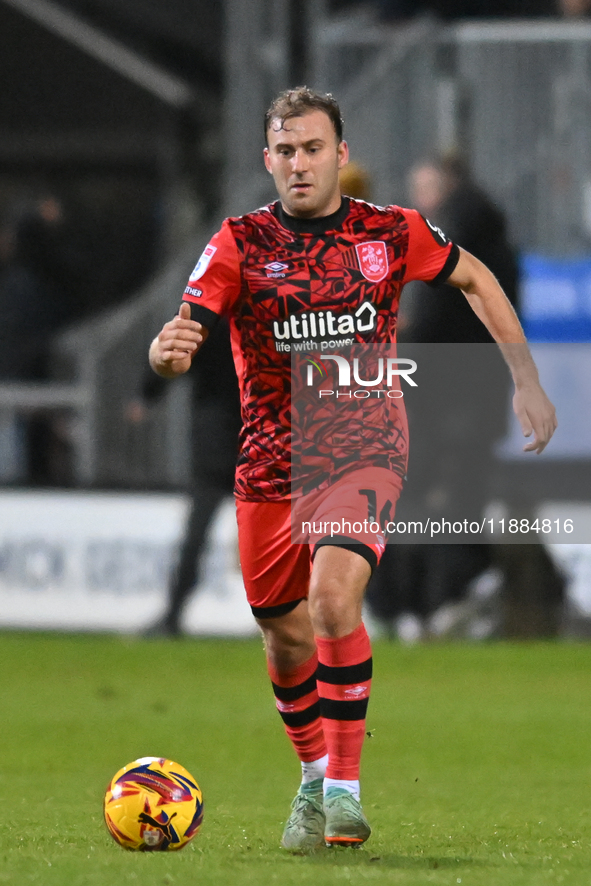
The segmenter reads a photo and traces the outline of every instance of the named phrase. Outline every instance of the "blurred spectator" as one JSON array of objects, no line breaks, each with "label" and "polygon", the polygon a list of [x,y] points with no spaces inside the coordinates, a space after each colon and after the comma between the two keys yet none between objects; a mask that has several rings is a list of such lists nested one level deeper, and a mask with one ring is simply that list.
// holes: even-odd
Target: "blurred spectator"
[{"label": "blurred spectator", "polygon": [[16,260],[19,266],[26,269],[50,306],[46,314],[47,329],[50,333],[77,316],[80,297],[85,275],[70,245],[69,231],[66,226],[66,216],[63,204],[55,195],[48,193],[39,198],[30,209],[22,213],[15,223],[15,244]]},{"label": "blurred spectator", "polygon": [[[447,348],[442,364],[411,400],[407,397],[411,433],[408,487],[399,504],[416,516],[444,517],[449,520],[480,519],[487,496],[494,441],[503,433],[509,380],[499,355],[497,364],[491,368],[490,360],[472,361],[469,372],[465,372],[466,350]],[[515,254],[508,244],[503,215],[470,178],[458,159],[419,162],[409,175],[409,203],[436,224],[455,242],[479,257],[497,276],[512,303],[516,304],[518,271]],[[425,621],[446,603],[463,598],[470,582],[492,564],[489,546],[469,544],[439,545],[397,545],[389,545],[384,566],[369,589],[368,600],[377,616],[387,621],[405,609]],[[439,343],[489,343],[493,340],[460,291],[451,287],[416,284],[405,290],[399,320],[400,342]],[[483,398],[483,390],[490,390],[489,377],[491,370],[497,375],[496,396]]]},{"label": "blurred spectator", "polygon": [[[32,211],[17,219],[5,218],[0,227],[0,382],[38,382],[48,379],[48,357],[52,334],[60,322],[59,292],[45,270],[53,257],[45,226],[51,227],[59,214],[59,203],[49,198],[39,202]],[[65,478],[63,467],[63,423],[58,415],[51,417],[41,412],[24,415],[4,409],[0,415],[0,482],[42,485],[62,482]],[[42,262],[41,254],[48,259]]]},{"label": "blurred spectator", "polygon": [[[503,213],[471,178],[462,160],[452,156],[439,160],[421,162],[414,166],[409,175],[409,203],[439,226],[450,239],[483,261],[498,279],[512,304],[517,307],[518,285],[518,265],[515,251],[509,243]],[[403,305],[401,336],[408,341],[461,343],[480,342],[492,342],[492,338],[460,292],[448,286],[433,287],[421,286],[416,288],[411,305]]]},{"label": "blurred spectator", "polygon": [[[483,351],[466,365],[471,354],[461,348],[446,348],[426,383],[406,397],[410,428],[409,482],[400,502],[398,514],[413,519],[479,520],[490,495],[489,481],[494,469],[494,444],[505,432],[510,379],[497,348]],[[379,569],[368,590],[368,602],[375,616],[385,625],[405,611],[417,620],[416,636],[422,635],[423,625],[435,633],[453,630],[455,617],[442,617],[443,609],[464,600],[472,583],[493,566],[499,566],[503,574],[505,601],[504,628],[515,634],[520,629],[509,612],[518,598],[524,612],[523,597],[529,597],[530,611],[550,611],[547,600],[559,601],[563,589],[561,583],[542,545],[514,546],[471,544],[464,539],[460,544],[389,545]],[[503,214],[470,176],[458,158],[420,162],[410,171],[408,201],[456,243],[481,259],[497,277],[513,305],[517,308],[518,270],[516,255],[507,238]],[[412,284],[403,299],[399,325],[399,342],[445,344],[493,343],[491,337],[460,291],[445,285]],[[557,625],[539,614],[536,627],[522,625],[521,630],[548,635],[556,632]],[[528,561],[530,576],[535,573],[537,584],[526,581],[527,569],[517,565]],[[455,608],[459,618],[466,619],[466,606]],[[538,581],[540,574],[547,575],[545,587]],[[500,630],[499,624],[490,623],[487,630]]]},{"label": "blurred spectator", "polygon": [[[147,635],[176,637],[182,634],[182,616],[186,602],[198,583],[200,562],[204,553],[207,535],[219,506],[226,497],[232,495],[241,424],[237,378],[231,350],[228,322],[221,318],[209,334],[207,342],[194,361],[188,376],[192,384],[193,420],[192,434],[193,458],[191,485],[191,505],[180,548],[179,561],[169,577],[167,606],[164,615],[148,630]],[[148,406],[164,392],[169,382],[150,371],[144,383],[142,402],[131,405],[127,415],[134,420],[143,418],[143,404]]]},{"label": "blurred spectator", "polygon": [[370,178],[368,173],[363,166],[352,160],[339,170],[339,181],[342,194],[357,199],[370,201]]},{"label": "blurred spectator", "polygon": [[46,373],[47,343],[53,312],[52,300],[43,290],[31,269],[22,261],[17,249],[17,226],[13,221],[5,219],[0,225],[0,378],[4,381],[22,381],[43,378]]},{"label": "blurred spectator", "polygon": [[583,18],[591,15],[591,0],[558,0],[559,11],[564,17],[571,18]]}]

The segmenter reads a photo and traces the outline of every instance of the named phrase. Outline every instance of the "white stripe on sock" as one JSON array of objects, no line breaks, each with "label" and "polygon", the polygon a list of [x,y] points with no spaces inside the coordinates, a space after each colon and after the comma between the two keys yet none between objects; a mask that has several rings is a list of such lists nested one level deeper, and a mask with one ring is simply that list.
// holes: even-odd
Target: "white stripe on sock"
[{"label": "white stripe on sock", "polygon": [[302,784],[306,784],[312,781],[320,778],[324,778],[328,762],[328,755],[324,755],[323,757],[315,761],[305,762],[301,761],[302,775]]},{"label": "white stripe on sock", "polygon": [[335,787],[345,789],[354,796],[358,802],[360,799],[360,782],[357,780],[351,780],[351,781],[328,778],[324,777],[324,794],[326,794],[328,787]]}]

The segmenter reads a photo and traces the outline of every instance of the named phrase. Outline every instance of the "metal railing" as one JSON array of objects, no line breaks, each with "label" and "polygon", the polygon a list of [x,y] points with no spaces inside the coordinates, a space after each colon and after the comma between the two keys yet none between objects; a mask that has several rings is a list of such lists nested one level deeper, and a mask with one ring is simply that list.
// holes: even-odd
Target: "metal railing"
[{"label": "metal railing", "polygon": [[4,445],[0,447],[0,482],[21,482],[26,479],[23,453],[19,451],[23,443],[22,436],[19,432],[21,419],[34,415],[64,413],[71,417],[77,416],[78,420],[73,426],[73,474],[81,484],[89,481],[91,474],[87,469],[90,465],[90,453],[94,443],[83,418],[91,413],[93,398],[91,388],[83,383],[4,382],[0,386],[0,424],[3,431]]},{"label": "metal railing", "polygon": [[5,425],[11,418],[38,413],[67,415],[73,458],[73,483],[85,487],[126,488],[185,487],[190,473],[189,429],[191,416],[188,387],[184,380],[173,382],[160,400],[147,411],[144,421],[132,421],[129,415],[129,404],[140,396],[145,376],[148,372],[147,353],[149,343],[164,321],[174,315],[180,301],[186,281],[200,251],[207,241],[207,235],[197,232],[162,272],[139,294],[121,307],[106,312],[60,334],[52,347],[58,375],[68,380],[38,383],[11,382],[0,385],[0,415]]},{"label": "metal railing", "polygon": [[523,249],[561,256],[579,254],[591,249],[591,205],[589,200],[591,184],[591,24],[536,23],[459,26],[452,32],[457,54],[457,78],[469,99],[469,117],[466,134],[474,174],[507,211],[514,240]]},{"label": "metal railing", "polygon": [[150,342],[163,323],[176,313],[189,273],[208,238],[197,233],[146,289],[121,307],[63,333],[56,343],[55,352],[60,362],[65,362],[77,382],[78,390],[88,392],[83,407],[78,409],[74,429],[74,442],[78,450],[76,479],[79,484],[118,487],[185,486],[190,473],[189,435],[191,414],[187,384],[184,379],[172,383],[162,398],[148,409],[144,421],[136,422],[129,418],[129,404],[140,397],[145,377],[149,371],[147,353]]},{"label": "metal railing", "polygon": [[[406,201],[406,177],[411,166],[426,156],[452,150],[462,153],[476,178],[506,212],[512,239],[520,249],[564,257],[591,251],[591,24],[541,21],[478,22],[444,26],[427,17],[404,27],[389,28],[329,27],[318,32],[316,82],[341,96],[346,122],[346,133],[353,156],[367,166],[372,176],[377,203]],[[342,73],[355,59],[354,72],[343,80]]]},{"label": "metal railing", "polygon": [[[376,203],[407,202],[406,178],[412,165],[427,156],[452,150],[461,152],[475,176],[507,214],[511,237],[519,248],[551,255],[572,255],[591,250],[591,23],[541,20],[482,21],[445,25],[429,17],[415,19],[409,24],[379,24],[366,11],[340,18],[328,16],[324,0],[302,0],[301,7],[309,22],[309,85],[335,93],[345,115],[345,132],[353,157],[369,169]],[[227,0],[228,34],[228,85],[225,138],[227,157],[225,212],[230,215],[250,209],[273,196],[272,184],[262,166],[262,117],[272,95],[287,85],[285,60],[289,47],[284,0],[271,16],[268,0],[255,0],[247,5],[237,0]]]}]

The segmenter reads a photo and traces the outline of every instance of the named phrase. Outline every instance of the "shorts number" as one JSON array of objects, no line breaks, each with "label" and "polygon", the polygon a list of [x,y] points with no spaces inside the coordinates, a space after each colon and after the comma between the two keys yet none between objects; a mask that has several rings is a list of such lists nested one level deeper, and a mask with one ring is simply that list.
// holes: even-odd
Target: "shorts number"
[{"label": "shorts number", "polygon": [[377,495],[375,489],[360,489],[359,494],[367,498],[368,506],[368,523],[378,522],[382,530],[391,519],[392,502],[388,499],[385,503],[379,514],[379,521],[377,518]]}]

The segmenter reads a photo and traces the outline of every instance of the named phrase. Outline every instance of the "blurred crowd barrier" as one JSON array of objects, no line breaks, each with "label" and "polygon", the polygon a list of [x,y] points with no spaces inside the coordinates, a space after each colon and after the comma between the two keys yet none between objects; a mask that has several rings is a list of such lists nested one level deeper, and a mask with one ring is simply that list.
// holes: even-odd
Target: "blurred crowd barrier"
[{"label": "blurred crowd barrier", "polygon": [[189,272],[205,241],[197,235],[142,291],[121,306],[108,310],[58,334],[52,344],[50,362],[54,381],[0,382],[0,483],[27,485],[31,481],[23,472],[19,419],[32,415],[47,415],[62,422],[69,449],[68,464],[63,481],[50,484],[79,487],[138,488],[185,487],[190,458],[188,391],[182,380],[171,386],[167,394],[147,414],[144,422],[129,421],[128,405],[138,395],[148,368],[147,351],[149,343],[164,321],[176,313]]},{"label": "blurred crowd barrier", "polygon": [[[149,627],[165,607],[168,574],[177,554],[177,549],[189,503],[186,495],[168,494],[9,491],[0,495],[0,627],[44,629],[140,632]],[[256,630],[245,595],[239,570],[233,500],[226,500],[212,524],[198,594],[186,609],[184,626],[188,633],[249,635]]]}]

